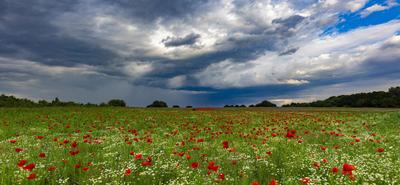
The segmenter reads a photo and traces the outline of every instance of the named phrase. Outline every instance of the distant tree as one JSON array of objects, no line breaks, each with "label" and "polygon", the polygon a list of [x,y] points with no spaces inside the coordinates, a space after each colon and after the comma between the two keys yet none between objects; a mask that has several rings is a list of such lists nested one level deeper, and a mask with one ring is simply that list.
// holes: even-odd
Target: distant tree
[{"label": "distant tree", "polygon": [[276,107],[276,105],[266,100],[262,101],[262,102],[255,105],[255,107]]},{"label": "distant tree", "polygon": [[285,107],[400,107],[400,87],[390,87],[388,92],[380,91],[376,91],[368,93],[360,93],[348,95],[333,96],[328,98],[324,100],[320,100],[308,103],[293,103],[282,106]]},{"label": "distant tree", "polygon": [[246,107],[246,105],[240,105],[240,107]]},{"label": "distant tree", "polygon": [[180,106],[178,105],[173,105],[173,108],[180,108]]},{"label": "distant tree", "polygon": [[250,105],[248,106],[250,107],[254,107],[254,105],[252,104]]},{"label": "distant tree", "polygon": [[151,104],[146,107],[150,108],[153,107],[157,107],[161,108],[168,107],[168,105],[163,101],[157,100],[155,101]]},{"label": "distant tree", "polygon": [[125,104],[124,100],[118,99],[114,99],[110,100],[107,104],[110,106],[117,107],[124,107],[126,106],[126,102]]},{"label": "distant tree", "polygon": [[190,106],[186,106],[186,108],[193,108],[193,106],[192,106],[188,105]]}]

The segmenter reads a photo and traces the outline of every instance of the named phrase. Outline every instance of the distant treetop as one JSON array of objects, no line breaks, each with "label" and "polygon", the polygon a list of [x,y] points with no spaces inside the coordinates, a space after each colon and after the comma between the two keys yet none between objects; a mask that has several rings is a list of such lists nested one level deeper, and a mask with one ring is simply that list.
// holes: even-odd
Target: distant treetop
[{"label": "distant treetop", "polygon": [[168,107],[167,103],[164,103],[166,102],[159,100],[154,101],[152,104],[151,104],[146,107],[150,108],[153,107],[157,107],[161,108]]}]

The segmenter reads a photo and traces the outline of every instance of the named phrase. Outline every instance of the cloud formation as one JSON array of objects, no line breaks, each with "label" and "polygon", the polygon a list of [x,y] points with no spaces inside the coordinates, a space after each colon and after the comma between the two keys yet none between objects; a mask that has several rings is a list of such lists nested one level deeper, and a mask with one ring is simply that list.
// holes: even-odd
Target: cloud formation
[{"label": "cloud formation", "polygon": [[[400,24],[398,18],[381,23],[353,27],[346,32],[333,31],[326,35],[326,29],[347,21],[341,15],[350,13],[368,22],[368,15],[390,10],[397,7],[398,3],[390,0],[382,4],[375,4],[364,0],[344,1],[332,0],[282,1],[268,0],[177,0],[165,1],[161,0],[133,1],[118,0],[58,1],[45,0],[35,1],[22,0],[18,1],[6,0],[0,3],[0,32],[0,93],[24,95],[28,97],[50,99],[57,96],[73,100],[98,102],[116,96],[129,100],[130,105],[145,105],[153,99],[163,99],[181,103],[208,105],[217,105],[227,102],[238,102],[245,103],[282,94],[293,95],[307,88],[315,88],[334,85],[346,81],[376,77],[399,78],[392,75],[399,72],[398,63],[400,58],[399,39]],[[270,89],[279,89],[274,92]]]}]

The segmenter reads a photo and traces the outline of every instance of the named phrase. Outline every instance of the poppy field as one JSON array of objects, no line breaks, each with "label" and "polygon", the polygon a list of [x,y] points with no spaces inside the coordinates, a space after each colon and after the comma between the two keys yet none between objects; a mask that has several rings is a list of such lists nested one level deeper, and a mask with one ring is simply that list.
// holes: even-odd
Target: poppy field
[{"label": "poppy field", "polygon": [[145,109],[123,108],[8,108],[0,110],[0,184],[184,184],[247,184],[251,185],[298,184],[400,184],[400,111],[393,109],[265,109],[261,108],[227,109]]}]

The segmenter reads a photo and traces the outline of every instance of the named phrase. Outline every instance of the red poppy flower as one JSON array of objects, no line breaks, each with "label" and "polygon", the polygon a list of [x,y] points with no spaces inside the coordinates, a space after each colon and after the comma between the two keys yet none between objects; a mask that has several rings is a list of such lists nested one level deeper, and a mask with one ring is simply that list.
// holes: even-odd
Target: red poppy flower
[{"label": "red poppy flower", "polygon": [[129,176],[132,172],[132,170],[130,169],[126,169],[124,175],[125,176]]},{"label": "red poppy flower", "polygon": [[43,139],[45,137],[43,136],[36,136],[37,139]]},{"label": "red poppy flower", "polygon": [[78,150],[74,151],[69,151],[69,154],[72,156],[74,156],[80,153],[80,151]]},{"label": "red poppy flower", "polygon": [[142,159],[142,154],[138,154],[135,156],[135,160],[139,160]]},{"label": "red poppy flower", "polygon": [[10,140],[9,142],[13,144],[16,143],[16,140]]},{"label": "red poppy flower", "polygon": [[143,161],[142,164],[143,167],[150,166],[152,165],[152,162],[147,161]]},{"label": "red poppy flower", "polygon": [[208,165],[208,169],[214,171],[218,171],[218,166],[215,165],[214,161],[210,161]]},{"label": "red poppy flower", "polygon": [[21,168],[27,163],[27,160],[20,160],[17,165]]},{"label": "red poppy flower", "polygon": [[286,135],[286,138],[294,138],[296,135],[296,130],[289,130]]},{"label": "red poppy flower", "polygon": [[199,167],[199,163],[197,162],[193,162],[191,165],[192,168],[195,169]]},{"label": "red poppy flower", "polygon": [[379,153],[383,153],[385,151],[384,148],[378,148],[376,151]]},{"label": "red poppy flower", "polygon": [[81,168],[81,164],[75,164],[74,168],[78,168],[76,169]]},{"label": "red poppy flower", "polygon": [[33,167],[34,169],[36,165],[33,163],[31,163],[22,168],[25,170],[32,171],[33,169]]},{"label": "red poppy flower", "polygon": [[272,179],[269,184],[270,185],[278,185],[278,184],[277,180],[273,179]]},{"label": "red poppy flower", "polygon": [[78,144],[75,140],[73,143],[72,141],[71,148],[75,148],[79,145]]},{"label": "red poppy flower", "polygon": [[24,150],[20,148],[17,148],[14,150],[18,153],[22,152]]},{"label": "red poppy flower", "polygon": [[332,173],[338,173],[339,172],[339,168],[335,167],[334,166],[331,170]]},{"label": "red poppy flower", "polygon": [[56,167],[54,166],[50,166],[48,169],[49,172],[55,171],[56,169]]},{"label": "red poppy flower", "polygon": [[303,184],[309,184],[311,181],[309,177],[306,177],[302,179],[301,182]]},{"label": "red poppy flower", "polygon": [[134,151],[130,151],[130,153],[129,154],[133,156],[135,155],[135,152]]},{"label": "red poppy flower", "polygon": [[271,136],[273,137],[275,137],[279,134],[275,133],[272,133]]},{"label": "red poppy flower", "polygon": [[41,158],[47,157],[46,156],[46,154],[42,152],[41,154],[40,152],[38,156]]},{"label": "red poppy flower", "polygon": [[223,144],[223,148],[227,149],[228,147],[229,149],[229,142],[227,141],[223,141],[222,144]]},{"label": "red poppy flower", "polygon": [[355,166],[354,166],[350,164],[346,163],[343,165],[343,169],[342,174],[345,175],[352,175],[352,171],[356,170]]},{"label": "red poppy flower", "polygon": [[28,176],[27,177],[28,180],[32,180],[36,178],[37,177],[35,173],[32,173]]},{"label": "red poppy flower", "polygon": [[182,157],[185,153],[186,152],[182,152],[178,153],[179,156]]},{"label": "red poppy flower", "polygon": [[261,184],[257,181],[255,179],[252,183],[252,185],[259,185]]},{"label": "red poppy flower", "polygon": [[225,179],[225,175],[222,173],[221,173],[217,176],[221,179],[224,180]]},{"label": "red poppy flower", "polygon": [[89,167],[86,167],[82,168],[82,171],[86,172],[89,171]]},{"label": "red poppy flower", "polygon": [[268,155],[272,155],[272,151],[267,151],[266,154]]}]

